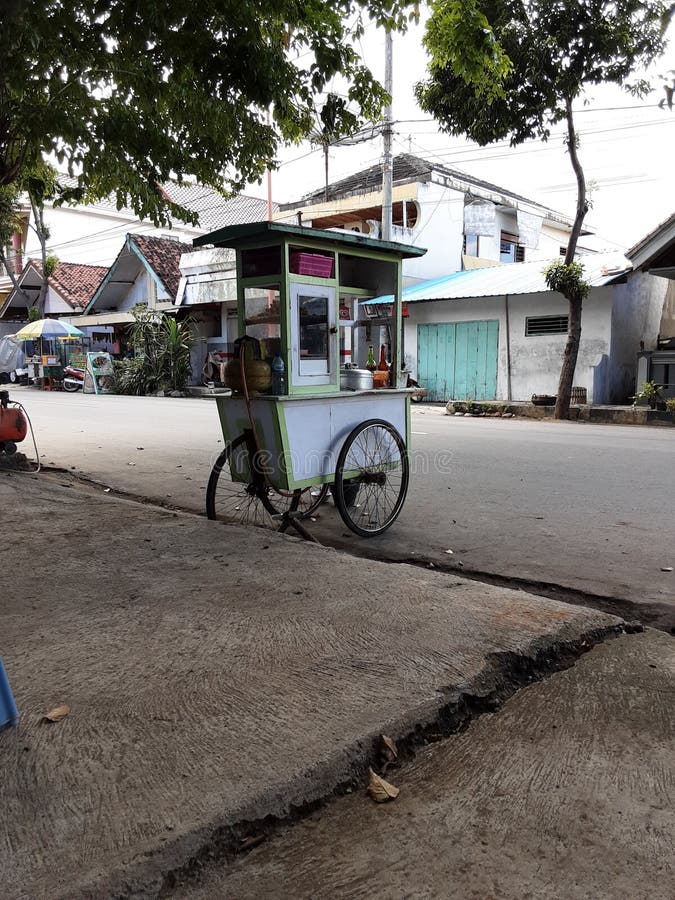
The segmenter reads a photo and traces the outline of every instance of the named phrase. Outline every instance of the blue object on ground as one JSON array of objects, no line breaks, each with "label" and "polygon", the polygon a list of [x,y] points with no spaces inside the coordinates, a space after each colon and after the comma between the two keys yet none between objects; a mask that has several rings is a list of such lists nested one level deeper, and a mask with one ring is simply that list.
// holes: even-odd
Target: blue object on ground
[{"label": "blue object on ground", "polygon": [[10,725],[13,726],[17,724],[19,715],[18,710],[11,691],[9,682],[1,659],[0,661],[0,729]]}]

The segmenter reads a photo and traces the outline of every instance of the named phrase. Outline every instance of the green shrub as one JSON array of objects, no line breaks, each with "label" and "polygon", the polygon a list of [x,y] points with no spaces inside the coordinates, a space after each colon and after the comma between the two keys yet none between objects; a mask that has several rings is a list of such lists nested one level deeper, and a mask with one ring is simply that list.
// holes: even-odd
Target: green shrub
[{"label": "green shrub", "polygon": [[137,305],[132,311],[135,320],[129,327],[129,337],[135,352],[134,359],[117,361],[114,367],[113,384],[116,393],[139,395],[151,394],[161,390],[170,391],[184,389],[191,373],[190,354],[192,343],[191,323],[187,319],[179,323],[172,316],[150,310],[144,305]]}]

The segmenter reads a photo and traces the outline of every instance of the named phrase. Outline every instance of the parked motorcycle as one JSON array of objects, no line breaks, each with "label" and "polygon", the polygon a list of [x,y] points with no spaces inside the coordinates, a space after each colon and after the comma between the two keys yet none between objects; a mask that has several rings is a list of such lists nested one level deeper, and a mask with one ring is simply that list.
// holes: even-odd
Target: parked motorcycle
[{"label": "parked motorcycle", "polygon": [[85,373],[85,371],[78,367],[68,365],[63,368],[63,389],[68,392],[75,392],[83,389]]}]

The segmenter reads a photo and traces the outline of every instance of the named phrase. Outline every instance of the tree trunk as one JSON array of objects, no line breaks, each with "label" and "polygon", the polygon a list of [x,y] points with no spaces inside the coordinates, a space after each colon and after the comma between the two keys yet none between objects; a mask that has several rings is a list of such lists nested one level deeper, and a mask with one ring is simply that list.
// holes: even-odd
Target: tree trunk
[{"label": "tree trunk", "polygon": [[[570,400],[579,348],[581,332],[582,297],[575,294],[566,296],[569,302],[569,316],[568,337],[560,377],[554,414],[555,419],[569,419]],[[578,240],[588,208],[584,173],[578,157],[577,148],[578,140],[574,124],[571,98],[566,100],[567,128],[567,145],[571,162],[577,181],[577,206],[574,222],[564,261],[567,266],[574,261]]]},{"label": "tree trunk", "polygon": [[555,419],[569,419],[570,401],[580,342],[581,330],[582,300],[580,296],[573,299],[569,298],[569,319],[568,338],[565,349],[559,383],[554,414]]},{"label": "tree trunk", "polygon": [[37,202],[28,192],[35,223],[35,231],[40,243],[41,252],[42,274],[42,278],[39,295],[35,304],[42,319],[44,315],[44,310],[48,285],[47,262],[47,254],[46,247],[47,233],[44,224],[44,209],[42,204]]}]

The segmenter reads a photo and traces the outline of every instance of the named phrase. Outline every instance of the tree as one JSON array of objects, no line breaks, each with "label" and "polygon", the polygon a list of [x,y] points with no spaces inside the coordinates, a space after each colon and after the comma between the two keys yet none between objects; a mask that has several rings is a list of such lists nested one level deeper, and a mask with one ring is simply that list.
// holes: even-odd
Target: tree
[{"label": "tree", "polygon": [[579,141],[573,114],[573,102],[582,96],[586,87],[603,83],[620,84],[641,95],[650,87],[641,79],[630,85],[627,80],[637,71],[649,65],[665,48],[665,32],[675,6],[658,0],[612,0],[440,0],[434,0],[424,42],[430,54],[429,79],[415,87],[420,104],[451,134],[465,135],[481,145],[508,138],[512,146],[531,138],[548,139],[553,124],[566,122],[566,145],[577,184],[576,215],[563,263],[550,265],[545,276],[549,287],[562,293],[569,302],[569,327],[556,403],[555,418],[567,418],[580,340],[582,304],[587,291],[580,264],[573,262],[588,203],[584,174],[578,155]]},{"label": "tree", "polygon": [[[0,259],[12,282],[14,288],[22,294],[29,308],[35,308],[41,317],[43,313],[49,280],[58,262],[56,257],[47,253],[46,245],[50,235],[44,219],[44,204],[46,200],[53,200],[59,193],[59,188],[56,169],[39,159],[30,169],[21,172],[11,184],[0,187]],[[34,230],[40,244],[42,279],[38,296],[34,304],[20,285],[14,269],[13,261],[8,260],[5,253],[5,248],[10,242],[14,233],[23,230],[24,224],[21,216],[21,212],[26,196],[33,215],[33,222],[30,226]]]},{"label": "tree", "polygon": [[60,192],[56,170],[46,162],[37,161],[30,170],[24,174],[21,183],[28,197],[33,215],[33,227],[40,244],[42,277],[39,294],[35,304],[41,316],[43,315],[49,279],[55,270],[58,260],[53,254],[48,254],[46,245],[51,233],[44,220],[44,205],[46,200],[53,200]]},{"label": "tree", "polygon": [[[354,50],[353,39],[363,34],[363,14],[391,27],[404,28],[407,0],[220,0],[16,0],[3,0],[3,19],[0,40],[0,185],[12,185],[24,170],[52,154],[78,178],[77,185],[62,195],[61,201],[93,200],[115,193],[118,204],[132,207],[137,215],[165,226],[172,216],[194,224],[197,217],[168,200],[159,187],[171,177],[195,176],[199,182],[220,190],[241,188],[246,182],[259,179],[273,162],[278,143],[302,138],[311,131],[316,104],[332,78],[340,75],[347,83],[347,100],[367,118],[378,114],[386,95]],[[354,129],[359,119],[346,104],[336,109],[339,132]],[[266,124],[265,113],[271,108],[271,124]]]}]

